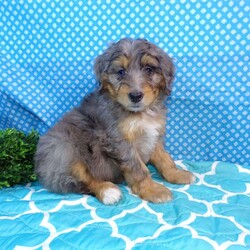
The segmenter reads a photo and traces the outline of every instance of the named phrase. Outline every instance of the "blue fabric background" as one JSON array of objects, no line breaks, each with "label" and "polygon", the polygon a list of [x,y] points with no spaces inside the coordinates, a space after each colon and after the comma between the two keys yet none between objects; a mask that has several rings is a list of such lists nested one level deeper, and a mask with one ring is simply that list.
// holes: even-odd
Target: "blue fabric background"
[{"label": "blue fabric background", "polygon": [[249,103],[250,84],[249,69],[249,23],[250,1],[184,1],[124,1],[119,0],[99,1],[67,1],[33,0],[21,1],[0,1],[0,32],[1,36],[0,47],[1,52],[0,69],[0,129],[13,127],[27,132],[34,128],[43,134],[67,111],[78,104],[82,97],[95,88],[96,82],[93,73],[93,59],[106,48],[109,42],[118,40],[123,37],[144,37],[160,46],[174,58],[177,71],[172,96],[166,102],[169,108],[166,141],[166,146],[175,159],[200,160],[220,160],[249,165],[250,148],[249,135],[250,126]]}]

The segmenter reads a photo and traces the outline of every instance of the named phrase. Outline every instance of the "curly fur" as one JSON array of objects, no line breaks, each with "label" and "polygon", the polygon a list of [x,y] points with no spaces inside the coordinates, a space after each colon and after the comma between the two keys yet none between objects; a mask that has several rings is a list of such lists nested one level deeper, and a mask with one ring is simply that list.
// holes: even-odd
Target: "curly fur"
[{"label": "curly fur", "polygon": [[191,173],[177,169],[173,161],[162,145],[162,138],[165,132],[166,108],[164,104],[165,97],[170,94],[172,82],[174,77],[174,66],[170,57],[162,50],[155,45],[139,38],[135,40],[127,38],[114,43],[95,60],[95,74],[100,84],[100,88],[84,98],[80,106],[67,113],[64,117],[39,140],[35,157],[35,170],[41,183],[51,191],[65,193],[69,192],[88,193],[95,195],[99,200],[106,204],[116,203],[121,197],[120,189],[115,184],[126,180],[132,191],[143,199],[157,203],[171,199],[171,192],[165,187],[153,182],[145,163],[152,162],[166,180],[176,183],[191,183],[195,180]]}]

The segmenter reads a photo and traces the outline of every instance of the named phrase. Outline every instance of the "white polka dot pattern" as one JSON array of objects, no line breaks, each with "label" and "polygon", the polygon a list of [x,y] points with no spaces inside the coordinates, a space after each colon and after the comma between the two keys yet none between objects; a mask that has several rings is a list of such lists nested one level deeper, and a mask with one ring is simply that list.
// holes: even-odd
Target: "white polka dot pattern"
[{"label": "white polka dot pattern", "polygon": [[19,1],[4,1],[0,2],[1,50],[0,73],[0,110],[0,128],[13,127],[26,131],[34,128],[43,133],[50,127],[68,110],[79,103],[82,97],[97,85],[93,73],[93,60],[106,47],[109,42],[118,40],[122,37],[143,37],[157,44],[169,53],[175,60],[177,71],[173,92],[167,103],[169,108],[166,145],[175,159],[202,160],[221,160],[247,164],[250,158],[249,133],[250,128],[249,107],[250,80],[249,73],[249,10],[250,6],[248,1],[185,1],[123,1],[119,0],[99,1],[79,1],[21,0]]}]

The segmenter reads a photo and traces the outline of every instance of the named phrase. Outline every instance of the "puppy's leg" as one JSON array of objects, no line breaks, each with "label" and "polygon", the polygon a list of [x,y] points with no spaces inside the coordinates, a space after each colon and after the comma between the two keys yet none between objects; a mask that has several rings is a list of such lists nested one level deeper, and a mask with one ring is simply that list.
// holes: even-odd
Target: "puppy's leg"
[{"label": "puppy's leg", "polygon": [[175,164],[170,155],[165,151],[163,146],[161,142],[159,142],[156,146],[155,150],[151,156],[150,161],[157,169],[167,181],[171,183],[182,184],[190,184],[194,182],[195,178],[193,174],[188,171],[178,169]]},{"label": "puppy's leg", "polygon": [[72,166],[71,171],[72,176],[79,182],[84,184],[89,191],[89,192],[95,196],[103,203],[109,205],[109,204],[113,204],[119,201],[122,195],[120,189],[116,185],[111,182],[98,180],[93,177],[89,172],[84,164],[80,162],[78,162]]},{"label": "puppy's leg", "polygon": [[144,163],[142,161],[139,156],[137,156],[137,160],[133,159],[134,160],[130,162],[130,165],[125,165],[123,166],[124,176],[129,185],[134,193],[138,195],[141,198],[148,201],[155,203],[162,203],[172,199],[172,195],[170,191],[165,187],[164,186],[157,183],[152,180],[148,169]]}]

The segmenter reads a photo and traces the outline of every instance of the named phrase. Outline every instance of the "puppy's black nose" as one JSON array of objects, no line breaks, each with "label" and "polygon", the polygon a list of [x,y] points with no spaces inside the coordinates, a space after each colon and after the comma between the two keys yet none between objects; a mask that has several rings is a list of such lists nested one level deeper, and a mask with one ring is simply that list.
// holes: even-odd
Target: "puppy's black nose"
[{"label": "puppy's black nose", "polygon": [[141,101],[144,95],[142,94],[144,93],[137,91],[139,92],[132,92],[128,94],[129,98],[133,103],[137,103]]}]

